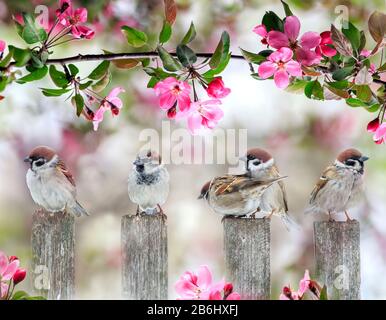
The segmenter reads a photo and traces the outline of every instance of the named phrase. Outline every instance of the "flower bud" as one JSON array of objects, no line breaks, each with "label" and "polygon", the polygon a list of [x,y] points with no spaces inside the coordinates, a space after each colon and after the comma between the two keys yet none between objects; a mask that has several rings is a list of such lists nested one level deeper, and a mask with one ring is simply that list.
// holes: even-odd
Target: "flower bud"
[{"label": "flower bud", "polygon": [[373,120],[368,123],[367,127],[367,131],[370,132],[374,132],[379,128],[380,124],[379,119],[377,118]]},{"label": "flower bud", "polygon": [[14,256],[10,256],[8,260],[9,260],[10,263],[16,260],[19,260],[18,257]]},{"label": "flower bud", "polygon": [[170,119],[174,119],[176,117],[177,111],[175,106],[174,106],[168,110],[167,113],[167,117]]},{"label": "flower bud", "polygon": [[25,269],[21,268],[17,270],[13,276],[13,281],[14,285],[16,285],[24,280],[26,276],[27,271]]}]

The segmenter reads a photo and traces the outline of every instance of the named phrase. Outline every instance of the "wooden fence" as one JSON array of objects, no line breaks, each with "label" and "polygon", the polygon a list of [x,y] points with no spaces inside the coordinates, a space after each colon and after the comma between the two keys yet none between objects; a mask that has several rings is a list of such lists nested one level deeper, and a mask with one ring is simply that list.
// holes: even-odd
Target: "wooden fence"
[{"label": "wooden fence", "polygon": [[[168,299],[168,259],[167,228],[165,222],[158,216],[123,216],[121,227],[122,251],[122,295],[124,299]],[[32,260],[34,273],[33,285],[38,294],[45,296],[49,299],[73,299],[75,290],[75,218],[65,214],[50,214],[40,210],[34,213],[32,231]],[[228,217],[224,219],[224,252],[227,280],[232,282],[235,290],[241,294],[242,299],[270,299],[270,219],[241,219]],[[314,228],[316,272],[319,283],[327,285],[329,298],[347,300],[360,299],[360,229],[358,221],[349,222],[314,222]]]}]

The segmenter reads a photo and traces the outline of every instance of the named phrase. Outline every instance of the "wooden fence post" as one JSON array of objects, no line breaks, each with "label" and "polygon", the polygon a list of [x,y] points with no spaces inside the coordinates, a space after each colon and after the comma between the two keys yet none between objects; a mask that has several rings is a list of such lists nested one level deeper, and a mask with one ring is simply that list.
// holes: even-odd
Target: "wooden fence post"
[{"label": "wooden fence post", "polygon": [[37,294],[53,300],[69,300],[74,297],[75,279],[75,271],[74,267],[75,253],[75,218],[69,214],[63,213],[50,213],[41,209],[34,212],[33,216],[32,227],[32,274],[33,287]]},{"label": "wooden fence post", "polygon": [[121,230],[122,248],[122,281],[123,295],[125,299],[148,300],[159,300],[168,298],[168,264],[167,241],[167,227],[160,215],[149,215],[135,216],[127,215],[122,218]]},{"label": "wooden fence post", "polygon": [[323,221],[314,223],[315,252],[316,264],[316,274],[320,283],[327,285],[328,299],[347,300],[356,300],[360,299],[360,226],[358,221],[340,222],[335,221],[331,222]]},{"label": "wooden fence post", "polygon": [[262,219],[240,218],[226,217],[224,220],[224,244],[227,278],[234,284],[234,290],[240,294],[242,299],[249,300],[266,300],[270,298],[270,219]]}]

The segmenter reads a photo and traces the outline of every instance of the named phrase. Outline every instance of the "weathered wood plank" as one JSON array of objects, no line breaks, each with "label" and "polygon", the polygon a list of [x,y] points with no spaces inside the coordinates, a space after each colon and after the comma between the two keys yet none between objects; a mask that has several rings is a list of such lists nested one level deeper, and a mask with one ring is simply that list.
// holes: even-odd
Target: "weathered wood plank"
[{"label": "weathered wood plank", "polygon": [[231,281],[234,286],[234,290],[240,294],[242,299],[251,300],[261,300],[270,298],[270,219],[258,219],[236,218],[228,217],[224,219],[224,245],[226,266],[227,280]]},{"label": "weathered wood plank", "polygon": [[165,223],[159,215],[150,216],[148,215],[143,215],[139,217],[127,215],[122,218],[121,230],[122,248],[122,283],[123,295],[125,299],[156,300],[167,299],[168,295],[168,263],[167,240],[167,228]]},{"label": "weathered wood plank", "polygon": [[32,272],[33,288],[37,294],[53,300],[68,300],[74,298],[75,286],[75,221],[74,217],[68,214],[62,213],[58,213],[52,214],[41,209],[34,212],[32,224]]},{"label": "weathered wood plank", "polygon": [[329,299],[350,300],[355,300],[360,299],[360,226],[358,221],[340,222],[332,221],[314,222],[315,253],[316,265],[316,273],[319,281],[327,286]]}]

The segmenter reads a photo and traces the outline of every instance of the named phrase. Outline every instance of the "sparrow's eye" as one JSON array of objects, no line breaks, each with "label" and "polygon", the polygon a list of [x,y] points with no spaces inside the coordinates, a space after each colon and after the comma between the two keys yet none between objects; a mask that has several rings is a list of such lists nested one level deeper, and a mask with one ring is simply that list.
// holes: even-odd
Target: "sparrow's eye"
[{"label": "sparrow's eye", "polygon": [[256,160],[252,162],[254,166],[255,165],[256,166],[260,164],[261,162],[258,160]]},{"label": "sparrow's eye", "polygon": [[248,160],[252,160],[256,158],[252,155],[248,154],[247,157]]},{"label": "sparrow's eye", "polygon": [[39,167],[43,165],[45,162],[45,160],[43,159],[39,159],[34,162],[35,166]]},{"label": "sparrow's eye", "polygon": [[349,159],[345,161],[346,165],[351,166],[355,166],[356,162],[356,160]]}]

